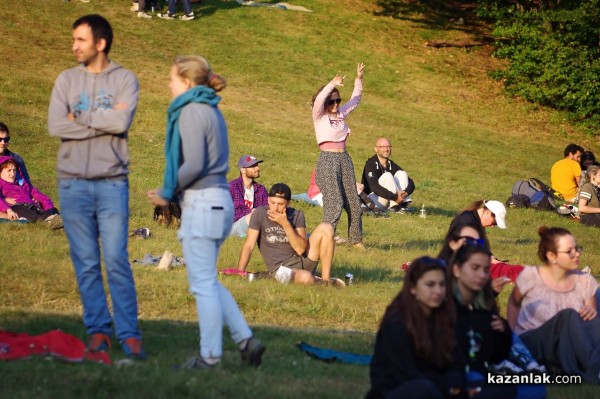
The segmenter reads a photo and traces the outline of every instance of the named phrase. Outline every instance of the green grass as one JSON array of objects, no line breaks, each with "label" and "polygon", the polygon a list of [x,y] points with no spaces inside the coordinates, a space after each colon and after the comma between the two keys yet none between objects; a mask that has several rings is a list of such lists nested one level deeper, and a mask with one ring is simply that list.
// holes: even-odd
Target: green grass
[{"label": "green grass", "polygon": [[[338,247],[334,260],[334,274],[354,273],[356,285],[344,290],[283,286],[271,281],[249,282],[233,277],[223,279],[261,340],[268,346],[263,367],[258,371],[241,369],[232,342],[226,338],[224,364],[215,374],[173,371],[171,366],[191,356],[197,348],[198,333],[194,300],[188,292],[184,268],[163,272],[134,264],[143,334],[150,360],[129,370],[87,364],[74,366],[36,359],[0,364],[4,383],[0,385],[1,398],[99,397],[116,398],[211,397],[336,398],[363,397],[369,386],[367,367],[327,364],[308,358],[293,347],[297,341],[360,353],[370,353],[381,313],[402,284],[401,263],[424,254],[436,254],[453,213],[478,198],[506,200],[516,179],[536,177],[549,181],[549,169],[570,141],[598,151],[598,142],[569,126],[559,113],[502,96],[500,86],[486,75],[501,62],[488,56],[490,49],[434,49],[422,46],[422,40],[467,38],[470,33],[444,25],[423,23],[423,10],[381,13],[394,2],[359,0],[341,2],[306,0],[292,2],[314,10],[314,14],[239,6],[233,1],[208,0],[194,7],[198,18],[191,22],[137,19],[124,1],[107,0],[88,3],[22,0],[18,11],[4,15],[0,51],[3,60],[0,78],[0,119],[11,127],[11,148],[24,157],[35,185],[56,200],[56,141],[47,134],[46,120],[50,92],[58,72],[75,64],[70,49],[71,22],[85,13],[100,12],[112,22],[116,37],[110,57],[136,73],[142,86],[138,111],[131,130],[131,228],[150,226],[152,239],[129,241],[130,259],[141,259],[147,252],[157,256],[167,249],[181,256],[175,229],[158,226],[152,220],[152,208],[145,199],[145,191],[161,184],[166,109],[169,103],[168,72],[174,55],[192,53],[206,56],[216,71],[229,80],[220,105],[228,123],[231,142],[229,179],[236,177],[235,163],[240,154],[251,153],[264,160],[260,182],[267,186],[285,180],[295,193],[305,191],[318,153],[308,104],[315,90],[338,73],[354,76],[357,62],[366,62],[363,102],[348,120],[353,132],[347,144],[359,176],[378,136],[389,136],[394,147],[392,158],[408,171],[418,187],[413,197],[417,206],[426,205],[428,218],[400,214],[387,219],[364,218],[364,240],[370,251],[360,254],[347,247]],[[39,333],[57,328],[84,338],[85,332],[80,320],[81,308],[64,234],[33,225],[0,224],[0,326],[14,331]],[[553,214],[524,210],[509,210],[507,231],[493,229],[488,233],[496,256],[518,263],[536,264],[537,225],[555,225],[570,228],[586,250],[582,262],[600,276],[600,255],[596,231]],[[594,398],[600,393],[595,387],[550,387],[550,398]],[[218,268],[236,266],[242,239],[227,239],[221,253]],[[312,228],[320,221],[322,210],[299,204]],[[265,268],[257,252],[250,262],[251,271]],[[344,99],[350,96],[352,81],[340,91]],[[14,9],[14,2],[0,0],[5,9]],[[122,356],[118,349],[111,354],[114,359]],[[344,215],[339,230],[347,227]],[[499,297],[504,306],[507,291]]]}]

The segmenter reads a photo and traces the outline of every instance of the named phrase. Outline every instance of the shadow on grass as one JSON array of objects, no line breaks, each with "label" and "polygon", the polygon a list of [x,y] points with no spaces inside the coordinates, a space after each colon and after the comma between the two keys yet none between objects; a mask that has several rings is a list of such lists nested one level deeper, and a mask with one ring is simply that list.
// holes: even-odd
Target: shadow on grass
[{"label": "shadow on grass", "polygon": [[[235,1],[210,0],[208,1],[203,1],[199,3],[192,4],[192,9],[198,14],[202,17],[210,16],[214,14],[218,11],[224,11],[243,7],[248,8],[239,4]],[[268,1],[260,1],[263,2],[270,2]]]},{"label": "shadow on grass", "polygon": [[477,5],[477,1],[445,0],[378,0],[377,4],[382,9],[373,13],[377,16],[383,16],[401,20],[409,21],[426,26],[432,29],[439,30],[450,30],[461,31],[471,35],[483,42],[493,43],[493,39],[489,36],[489,28],[479,20],[475,13]]},{"label": "shadow on grass", "polygon": [[[79,398],[83,397],[118,398],[166,398],[171,397],[250,398],[363,397],[368,389],[368,367],[323,362],[310,358],[295,347],[296,342],[303,341],[315,346],[360,354],[371,354],[374,341],[373,334],[333,330],[283,328],[271,326],[253,326],[253,332],[267,347],[260,369],[242,367],[236,347],[224,330],[224,352],[221,365],[215,371],[175,370],[174,365],[180,364],[198,351],[198,325],[193,322],[182,322],[170,320],[141,320],[140,325],[144,338],[144,346],[149,356],[148,360],[126,368],[88,363],[74,364],[35,358],[0,363],[0,372],[9,384],[0,384],[0,397],[11,398],[43,397],[48,398]],[[0,325],[6,330],[34,335],[58,329],[86,340],[85,330],[78,315],[70,315],[0,310]],[[110,356],[113,361],[124,357],[114,338]]]}]

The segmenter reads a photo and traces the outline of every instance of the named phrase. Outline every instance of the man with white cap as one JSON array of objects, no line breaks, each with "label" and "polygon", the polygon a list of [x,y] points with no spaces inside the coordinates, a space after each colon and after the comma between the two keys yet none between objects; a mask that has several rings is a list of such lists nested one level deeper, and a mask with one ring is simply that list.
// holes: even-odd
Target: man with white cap
[{"label": "man with white cap", "polygon": [[255,181],[260,175],[260,168],[259,164],[264,162],[251,155],[244,155],[238,161],[237,165],[240,172],[240,177],[229,182],[230,192],[234,205],[234,223],[229,236],[234,236],[245,237],[247,233],[251,215],[256,207],[268,205],[268,194],[265,187]]}]

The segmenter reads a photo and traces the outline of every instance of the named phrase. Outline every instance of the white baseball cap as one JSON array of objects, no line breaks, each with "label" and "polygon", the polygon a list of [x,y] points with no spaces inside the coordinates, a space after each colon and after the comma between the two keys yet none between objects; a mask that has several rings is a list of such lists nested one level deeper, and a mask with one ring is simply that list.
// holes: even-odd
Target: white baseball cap
[{"label": "white baseball cap", "polygon": [[507,229],[506,222],[506,210],[505,206],[501,202],[494,200],[484,201],[484,206],[488,209],[494,214],[497,226],[501,229]]}]

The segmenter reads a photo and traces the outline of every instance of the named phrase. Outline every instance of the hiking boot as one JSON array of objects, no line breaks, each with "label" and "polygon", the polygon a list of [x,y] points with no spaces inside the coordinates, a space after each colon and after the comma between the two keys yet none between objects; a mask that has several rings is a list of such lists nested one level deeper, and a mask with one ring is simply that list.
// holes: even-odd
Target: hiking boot
[{"label": "hiking boot", "polygon": [[145,12],[141,11],[142,12],[138,12],[137,15],[138,18],[146,19],[150,19],[153,17]]},{"label": "hiking boot", "polygon": [[210,364],[204,359],[200,355],[196,355],[188,360],[175,368],[182,369],[203,369],[208,370],[215,369],[220,362],[218,360],[215,364]]},{"label": "hiking boot", "polygon": [[240,350],[241,359],[243,364],[246,364],[253,367],[260,367],[262,360],[262,356],[266,349],[258,340],[251,336],[246,342],[245,348]]},{"label": "hiking boot", "polygon": [[175,14],[171,14],[167,12],[168,13],[158,13],[157,16],[158,17],[162,19],[169,20],[174,20],[175,18]]},{"label": "hiking boot", "polygon": [[137,338],[132,337],[128,338],[121,342],[121,345],[126,357],[136,360],[146,360],[147,356],[143,349],[141,340]]},{"label": "hiking boot", "polygon": [[179,17],[180,20],[186,21],[193,20],[195,17],[194,13],[192,12],[193,13],[185,14]]},{"label": "hiking boot", "polygon": [[87,350],[91,352],[105,352],[111,348],[111,341],[109,336],[105,334],[99,333],[95,333],[90,336],[89,342],[88,340]]}]

